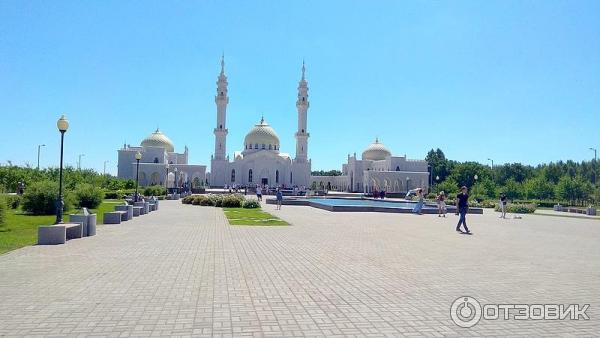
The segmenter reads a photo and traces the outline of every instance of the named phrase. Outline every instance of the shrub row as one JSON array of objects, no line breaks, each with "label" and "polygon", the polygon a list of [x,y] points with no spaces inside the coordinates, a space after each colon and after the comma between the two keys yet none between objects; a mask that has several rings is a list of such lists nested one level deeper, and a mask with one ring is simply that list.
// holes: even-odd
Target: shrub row
[{"label": "shrub row", "polygon": [[[17,208],[21,203],[23,211],[36,215],[48,215],[56,213],[56,207],[58,188],[58,183],[49,181],[42,181],[31,184],[26,190],[22,197],[15,198],[13,195],[9,201],[10,207]],[[64,191],[64,210],[70,210],[73,206],[80,207],[84,207],[92,209],[97,208],[104,198],[104,193],[102,189],[89,184],[84,183],[77,186],[74,191]]]},{"label": "shrub row", "polygon": [[188,204],[204,206],[226,207],[237,208],[241,207],[248,208],[260,208],[260,203],[255,200],[246,200],[244,196],[239,194],[224,194],[216,195],[210,194],[208,195],[193,195],[187,196],[182,199],[182,204]]},{"label": "shrub row", "polygon": [[6,197],[0,195],[0,227],[4,225],[6,221],[6,217],[7,205]]},{"label": "shrub row", "polygon": [[146,196],[161,196],[166,194],[166,190],[164,186],[156,185],[152,185],[145,188],[144,189],[142,193]]},{"label": "shrub row", "polygon": [[[534,213],[537,207],[535,204],[522,204],[512,203],[507,205],[506,210],[507,212],[512,213],[519,213],[523,214],[530,213]],[[498,204],[495,209],[496,211],[500,211],[500,208]]]}]

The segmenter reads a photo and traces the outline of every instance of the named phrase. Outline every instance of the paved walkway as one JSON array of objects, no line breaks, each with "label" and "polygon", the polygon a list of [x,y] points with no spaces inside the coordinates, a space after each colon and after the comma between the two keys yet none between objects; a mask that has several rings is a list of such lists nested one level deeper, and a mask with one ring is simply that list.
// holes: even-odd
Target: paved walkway
[{"label": "paved walkway", "polygon": [[[264,207],[290,222],[293,226],[265,227],[229,226],[220,209],[187,205],[164,200],[159,211],[123,224],[99,226],[97,236],[68,242],[61,246],[31,246],[0,256],[0,336],[38,335],[129,336],[401,336],[561,335],[597,336],[600,329],[600,222],[589,220],[526,215],[522,220],[500,220],[494,214],[469,216],[474,236],[458,235],[453,229],[456,218],[375,213],[335,213],[308,207],[287,207],[277,212],[269,205]],[[450,319],[450,304],[464,294],[474,297],[482,303],[570,303],[591,304],[588,321],[483,321],[469,329],[459,328]]]}]

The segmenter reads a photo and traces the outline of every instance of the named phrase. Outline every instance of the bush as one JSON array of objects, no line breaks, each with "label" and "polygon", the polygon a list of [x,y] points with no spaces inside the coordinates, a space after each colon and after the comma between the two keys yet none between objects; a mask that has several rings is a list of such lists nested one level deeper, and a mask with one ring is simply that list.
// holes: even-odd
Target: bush
[{"label": "bush", "polygon": [[260,208],[260,203],[256,200],[245,200],[243,204],[243,208],[250,208],[248,209],[256,208]]},{"label": "bush", "polygon": [[[510,213],[518,213],[523,214],[530,213],[534,213],[537,207],[535,204],[518,204],[514,203],[512,204],[508,204],[506,208],[506,211]],[[500,207],[496,205],[495,211],[500,211]]]},{"label": "bush", "polygon": [[497,206],[497,205],[496,201],[490,200],[484,200],[479,202],[477,201],[470,202],[469,205],[473,207],[486,208],[496,208]]},{"label": "bush", "polygon": [[77,185],[77,187],[74,193],[76,201],[78,207],[83,208],[95,209],[100,205],[104,197],[104,193],[103,190],[90,184],[84,184]]},{"label": "bush", "polygon": [[118,191],[108,191],[106,192],[105,193],[105,198],[108,199],[119,199],[120,197]]},{"label": "bush", "polygon": [[156,185],[152,185],[147,187],[143,190],[143,195],[148,196],[159,196],[167,194],[166,193],[166,188],[165,190],[164,186]]},{"label": "bush", "polygon": [[242,207],[243,204],[245,199],[242,195],[236,194],[231,194],[224,197],[223,197],[221,205],[223,206],[221,207],[226,207],[237,208]]},{"label": "bush", "polygon": [[185,197],[181,200],[182,204],[192,204],[193,199],[197,196],[194,195],[189,195]]},{"label": "bush", "polygon": [[22,197],[18,195],[6,195],[5,198],[5,203],[8,207],[12,209],[16,209],[20,206],[22,201]]},{"label": "bush", "polygon": [[[24,211],[36,215],[51,215],[56,213],[56,205],[58,193],[58,184],[50,181],[42,181],[31,184],[26,190],[22,200],[22,207]],[[73,199],[72,194],[65,192],[64,202],[65,202],[63,210],[67,210],[70,209]]]},{"label": "bush", "polygon": [[0,227],[4,225],[5,225],[6,219],[7,205],[7,201],[5,197],[4,196],[0,196]]},{"label": "bush", "polygon": [[198,205],[205,206],[215,206],[215,200],[209,196],[201,195],[199,195],[197,199],[197,200]]}]

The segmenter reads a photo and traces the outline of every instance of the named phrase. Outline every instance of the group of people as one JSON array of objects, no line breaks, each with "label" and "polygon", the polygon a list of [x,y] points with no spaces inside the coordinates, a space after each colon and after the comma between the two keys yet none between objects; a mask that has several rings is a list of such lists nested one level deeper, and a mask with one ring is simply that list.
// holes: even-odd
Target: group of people
[{"label": "group of people", "polygon": [[[469,196],[467,187],[463,186],[457,195],[456,202],[456,215],[459,215],[459,220],[455,231],[466,234],[471,234],[471,233],[466,224],[466,215],[468,212],[468,200]],[[438,208],[438,217],[446,217],[446,196],[445,192],[441,191],[436,195],[436,200]],[[416,193],[417,202],[412,212],[419,215],[422,215],[422,209],[424,205],[424,193],[422,188],[417,188]],[[464,231],[461,230],[461,225],[464,229]]]},{"label": "group of people", "polygon": [[[469,207],[468,200],[469,198],[467,186],[462,186],[456,197],[456,213],[454,213],[460,217],[455,231],[466,234],[471,234],[466,222],[466,216]],[[438,209],[438,217],[446,217],[447,210],[445,201],[447,197],[444,191],[440,191],[436,196],[436,201]],[[422,188],[416,189],[417,203],[413,209],[413,213],[421,215],[424,204],[424,194]],[[499,199],[499,205],[501,213],[499,217],[505,219],[506,215],[507,197],[505,193],[501,193]],[[464,228],[464,231],[460,228]]]},{"label": "group of people", "polygon": [[[283,193],[281,189],[282,188],[277,188],[275,192],[277,205],[277,210],[280,210],[281,208],[282,203],[283,199]],[[258,185],[256,188],[256,192],[257,200],[262,202],[263,188],[261,185]],[[264,188],[267,193],[268,193],[268,186],[265,186]]]}]

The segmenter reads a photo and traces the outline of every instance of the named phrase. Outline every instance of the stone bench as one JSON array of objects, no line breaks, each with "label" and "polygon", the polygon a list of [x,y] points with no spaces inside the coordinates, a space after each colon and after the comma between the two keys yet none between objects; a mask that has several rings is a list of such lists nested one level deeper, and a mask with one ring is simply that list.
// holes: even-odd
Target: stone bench
[{"label": "stone bench", "polygon": [[72,223],[82,223],[83,235],[84,237],[89,236],[93,236],[96,234],[97,214],[90,214],[87,208],[82,209],[83,214],[75,214],[69,215],[69,221]]},{"label": "stone bench", "polygon": [[123,211],[127,213],[125,221],[130,220],[133,218],[133,208],[135,208],[131,205],[116,205],[115,207],[115,211]]},{"label": "stone bench", "polygon": [[148,208],[149,203],[147,202],[139,201],[141,202],[136,202],[134,203],[134,207],[142,207],[141,212],[140,210],[140,215],[143,215],[148,213],[149,211],[149,206]]},{"label": "stone bench", "polygon": [[64,224],[48,225],[43,225],[38,227],[38,245],[49,245],[64,244],[67,239],[80,238],[83,236],[83,225],[80,223],[62,223]]},{"label": "stone bench", "polygon": [[142,212],[144,208],[139,206],[132,206],[133,214],[134,217],[138,217],[138,216],[142,215]]},{"label": "stone bench", "polygon": [[120,224],[122,220],[126,220],[127,216],[127,212],[125,211],[114,211],[112,212],[105,212],[104,215],[104,224]]}]

